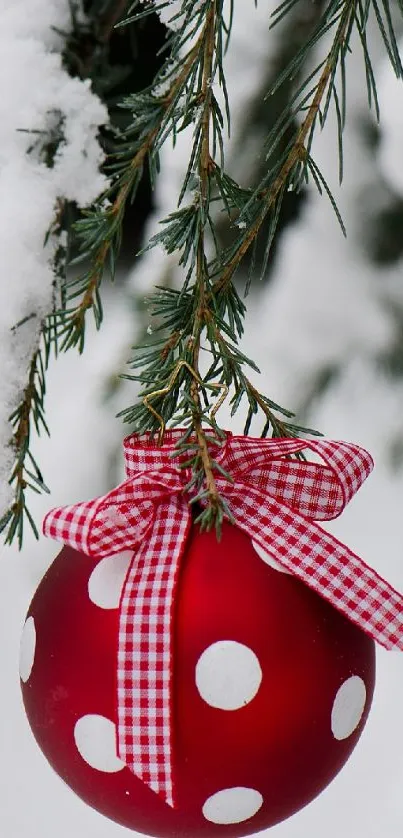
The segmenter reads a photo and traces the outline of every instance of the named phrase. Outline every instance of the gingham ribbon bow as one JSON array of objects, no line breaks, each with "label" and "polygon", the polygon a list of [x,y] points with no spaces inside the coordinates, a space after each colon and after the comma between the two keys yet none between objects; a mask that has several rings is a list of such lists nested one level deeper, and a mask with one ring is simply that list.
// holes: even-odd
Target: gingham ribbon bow
[{"label": "gingham ribbon bow", "polygon": [[[91,501],[53,510],[44,519],[44,533],[98,559],[131,548],[134,552],[121,598],[118,649],[118,755],[132,771],[171,806],[175,806],[172,767],[172,630],[176,587],[180,562],[191,523],[191,512],[183,489],[189,479],[189,470],[179,465],[188,459],[189,451],[172,458],[175,444],[183,435],[183,430],[167,431],[163,446],[157,448],[148,435],[128,437],[124,443],[127,480],[104,496]],[[215,459],[233,478],[233,484],[217,472],[216,481],[220,493],[225,496],[238,526],[285,567],[386,648],[403,648],[403,597],[357,556],[313,521],[337,517],[372,470],[373,464],[369,454],[357,446],[343,442],[293,439],[270,440],[228,435],[221,449],[214,453]],[[289,455],[307,448],[319,455],[325,464],[290,459]]]}]

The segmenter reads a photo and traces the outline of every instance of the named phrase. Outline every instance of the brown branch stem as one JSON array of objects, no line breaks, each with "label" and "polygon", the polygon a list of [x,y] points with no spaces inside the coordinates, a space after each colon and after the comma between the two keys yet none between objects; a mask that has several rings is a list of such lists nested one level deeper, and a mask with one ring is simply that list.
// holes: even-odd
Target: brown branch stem
[{"label": "brown branch stem", "polygon": [[[199,167],[200,190],[201,226],[197,245],[196,262],[196,283],[198,294],[198,299],[195,315],[192,338],[193,348],[193,367],[199,376],[200,336],[206,320],[206,267],[205,244],[205,228],[209,197],[211,160],[210,151],[211,88],[216,32],[216,0],[212,0],[207,16],[206,15],[202,81],[200,97],[203,107],[201,122],[201,143]],[[210,506],[217,509],[219,504],[219,493],[216,485],[211,458],[202,425],[199,388],[197,382],[193,381],[190,390],[194,405],[192,416],[192,423],[199,445],[201,459],[203,466]]]}]

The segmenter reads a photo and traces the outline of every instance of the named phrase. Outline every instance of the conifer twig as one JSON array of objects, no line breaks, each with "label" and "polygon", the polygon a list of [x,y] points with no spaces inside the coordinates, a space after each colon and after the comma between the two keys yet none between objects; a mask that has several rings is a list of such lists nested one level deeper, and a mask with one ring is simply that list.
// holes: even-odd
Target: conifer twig
[{"label": "conifer twig", "polygon": [[71,282],[71,299],[82,296],[78,306],[66,314],[62,309],[59,313],[59,333],[62,337],[62,349],[66,350],[72,346],[78,346],[80,352],[84,350],[85,336],[85,321],[87,312],[91,309],[94,313],[96,324],[99,328],[102,320],[102,311],[99,295],[99,289],[106,267],[108,255],[112,252],[112,259],[110,263],[112,278],[120,248],[121,236],[121,227],[126,204],[138,184],[147,156],[150,152],[161,129],[162,122],[171,108],[191,69],[203,38],[203,32],[187,58],[177,77],[173,80],[169,90],[159,102],[160,113],[153,127],[142,137],[136,152],[124,169],[124,173],[115,185],[115,182],[102,199],[109,199],[110,192],[117,191],[114,199],[105,211],[105,223],[101,238],[97,237],[94,245],[90,250],[86,250],[87,242],[85,236],[88,226],[84,221],[81,225],[84,231],[84,256],[91,259],[91,266],[83,276]]},{"label": "conifer twig", "polygon": [[[210,122],[211,116],[210,109],[212,74],[215,38],[216,8],[216,0],[212,0],[210,8],[207,14],[206,23],[202,81],[200,98],[203,111],[201,121],[201,147],[199,165],[200,192],[199,197],[201,212],[204,220],[208,214],[210,179]],[[208,509],[203,511],[200,517],[201,523],[212,514],[217,516],[220,505],[220,498],[215,479],[210,453],[202,426],[200,404],[200,397],[197,382],[193,380],[190,391],[195,407],[192,413],[192,424],[199,444],[200,454],[205,476],[208,500]],[[200,336],[205,323],[206,269],[205,242],[205,220],[199,234],[196,259],[196,280],[198,299],[194,321],[194,327],[192,336],[193,348],[193,357],[192,361],[195,371],[199,376]]]},{"label": "conifer twig", "polygon": [[279,173],[272,184],[258,194],[262,204],[261,212],[250,226],[235,252],[223,269],[221,275],[214,284],[212,290],[212,294],[218,294],[224,291],[249,248],[255,240],[262,224],[268,213],[273,207],[279,195],[284,189],[289,179],[290,174],[300,162],[304,167],[308,154],[306,143],[308,138],[320,111],[321,105],[331,79],[334,74],[335,56],[342,47],[343,41],[354,16],[354,3],[345,2],[345,9],[322,71],[318,81],[312,101],[298,131]]},{"label": "conifer twig", "polygon": [[[116,145],[108,160],[109,186],[75,224],[81,259],[89,265],[82,274],[66,277],[55,257],[55,299],[61,303],[42,326],[42,347],[32,359],[26,391],[13,419],[17,462],[12,476],[16,489],[16,502],[0,523],[0,529],[8,529],[6,538],[21,537],[24,509],[27,478],[38,487],[46,488],[29,451],[30,421],[42,424],[45,374],[50,348],[84,348],[87,313],[92,310],[97,328],[102,322],[101,282],[107,267],[113,277],[121,243],[123,222],[128,204],[134,198],[147,161],[153,184],[158,173],[160,150],[169,137],[175,143],[178,133],[193,126],[189,157],[176,207],[165,219],[145,249],[158,245],[175,258],[184,272],[181,289],[157,287],[150,299],[150,313],[157,325],[150,340],[137,349],[126,378],[140,384],[140,399],[120,413],[134,431],[156,433],[160,417],[164,426],[184,426],[184,435],[177,450],[190,450],[192,502],[201,502],[200,525],[220,529],[223,516],[232,516],[217,488],[217,474],[230,480],[213,455],[224,436],[208,406],[208,391],[215,384],[229,390],[232,416],[246,402],[244,433],[248,435],[254,415],[263,413],[262,436],[297,436],[315,431],[296,425],[293,413],[259,392],[244,370],[248,367],[259,372],[253,360],[245,356],[239,347],[246,308],[232,279],[248,250],[253,249],[247,289],[254,269],[255,247],[265,219],[269,224],[261,274],[266,270],[284,195],[289,190],[298,192],[308,179],[330,199],[343,230],[343,222],[325,179],[312,156],[312,141],[318,126],[322,128],[332,105],[336,117],[340,178],[343,170],[343,136],[348,53],[353,30],[357,32],[364,58],[369,103],[378,112],[375,80],[366,35],[371,10],[395,73],[401,78],[403,71],[388,0],[328,0],[300,47],[272,86],[273,93],[287,82],[288,104],[271,129],[263,147],[268,169],[253,188],[241,187],[225,169],[224,129],[229,126],[230,112],[224,68],[224,52],[232,31],[233,6],[230,2],[227,21],[224,17],[225,0],[182,0],[164,47],[165,63],[148,89],[127,96],[120,104],[130,115],[131,122],[124,131],[115,131]],[[129,0],[103,4],[102,14],[95,11],[92,32],[103,53],[114,26],[134,26],[150,13],[166,8],[166,0],[146,4],[133,0],[125,20],[121,21]],[[231,245],[223,249],[217,240],[216,210],[226,212],[236,234]],[[305,73],[306,62],[325,36],[331,39],[330,49],[312,72]],[[300,0],[284,0],[273,14],[273,25],[294,12]],[[156,410],[147,409],[147,395],[157,392]],[[203,377],[200,372],[202,351],[211,361]],[[171,389],[168,385],[175,369],[180,369]],[[25,457],[31,457],[33,471],[26,470]],[[80,57],[79,44],[74,31],[74,44]],[[217,85],[222,93],[220,104],[216,94]]]},{"label": "conifer twig", "polygon": [[24,522],[26,517],[35,535],[38,538],[37,528],[26,502],[26,489],[29,488],[36,492],[48,492],[39,468],[30,450],[31,415],[38,433],[41,428],[49,433],[44,414],[43,403],[45,388],[45,372],[47,363],[46,348],[44,354],[41,344],[44,339],[43,329],[41,328],[38,340],[38,344],[30,363],[27,382],[22,399],[10,419],[14,429],[13,437],[10,443],[15,453],[16,459],[9,482],[14,491],[14,501],[0,521],[0,533],[7,528],[6,543],[11,544],[16,535],[20,549],[23,542]]}]

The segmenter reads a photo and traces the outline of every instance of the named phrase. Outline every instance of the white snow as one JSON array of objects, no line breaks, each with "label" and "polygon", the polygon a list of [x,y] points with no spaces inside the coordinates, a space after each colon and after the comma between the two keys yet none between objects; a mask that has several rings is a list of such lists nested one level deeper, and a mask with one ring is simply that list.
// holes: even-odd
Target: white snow
[{"label": "white snow", "polygon": [[[99,126],[107,121],[107,110],[91,92],[89,82],[71,78],[63,68],[60,52],[64,42],[51,27],[67,32],[70,25],[69,0],[3,0],[0,12],[0,251],[2,255],[0,281],[0,353],[2,360],[2,396],[0,404],[0,515],[7,506],[11,496],[7,483],[13,456],[8,446],[12,433],[8,418],[20,399],[27,382],[27,368],[37,343],[40,321],[51,309],[53,275],[49,264],[55,244],[51,238],[47,247],[43,246],[45,237],[53,222],[58,199],[74,200],[83,207],[95,199],[107,183],[99,171],[102,154],[97,138]],[[64,139],[51,170],[41,158],[41,148],[51,130],[57,130],[61,120]],[[30,314],[32,318],[15,332],[10,330]]]}]

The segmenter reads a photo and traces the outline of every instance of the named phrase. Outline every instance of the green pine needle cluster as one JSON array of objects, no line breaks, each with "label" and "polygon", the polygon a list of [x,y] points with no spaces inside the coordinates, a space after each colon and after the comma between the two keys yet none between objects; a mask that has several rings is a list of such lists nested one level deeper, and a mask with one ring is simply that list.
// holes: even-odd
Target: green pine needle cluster
[{"label": "green pine needle cluster", "polygon": [[[101,283],[107,271],[113,279],[122,243],[122,226],[127,208],[134,199],[146,166],[154,184],[159,173],[161,148],[167,141],[175,143],[178,134],[192,124],[193,140],[177,203],[167,218],[161,219],[160,230],[144,248],[161,247],[182,267],[183,281],[180,289],[157,287],[149,302],[153,334],[144,346],[137,346],[126,377],[140,385],[140,397],[120,414],[133,432],[159,434],[164,427],[183,426],[185,434],[177,449],[190,451],[192,499],[200,506],[200,526],[220,528],[224,516],[231,514],[214,481],[219,469],[213,452],[224,436],[216,420],[214,405],[220,387],[226,390],[233,415],[244,404],[247,408],[244,434],[248,434],[254,415],[262,415],[261,436],[297,436],[315,431],[297,426],[292,413],[258,391],[247,375],[258,370],[253,360],[245,356],[239,347],[246,308],[233,279],[246,254],[250,255],[246,294],[253,274],[265,274],[285,193],[299,192],[309,180],[329,199],[344,233],[343,221],[327,183],[312,154],[313,136],[322,128],[332,107],[337,117],[339,178],[343,177],[343,134],[348,84],[347,60],[353,33],[357,33],[364,57],[369,103],[378,117],[376,86],[366,35],[370,15],[376,21],[396,76],[403,76],[389,0],[328,0],[306,40],[267,94],[269,98],[283,85],[292,83],[293,94],[266,138],[262,152],[267,168],[254,188],[245,189],[226,172],[225,149],[230,123],[230,108],[225,77],[225,50],[231,35],[233,5],[220,0],[183,0],[174,29],[170,29],[163,50],[164,62],[150,87],[122,98],[119,106],[125,116],[124,127],[113,130],[106,169],[109,179],[108,189],[74,225],[76,264],[86,265],[81,273],[56,270],[56,306],[41,329],[46,353],[38,349],[30,370],[28,386],[20,407],[14,414],[16,465],[12,478],[16,491],[15,504],[0,524],[10,542],[17,533],[21,543],[23,515],[34,525],[26,506],[25,491],[28,486],[45,488],[38,466],[29,459],[30,422],[46,427],[44,416],[45,371],[51,345],[57,352],[75,346],[83,352],[88,314],[92,313],[98,328],[102,321]],[[104,22],[100,28],[105,42],[105,19],[110,27],[137,27],[145,17],[167,6],[163,0],[149,2],[119,3],[120,21],[105,3]],[[223,250],[217,238],[217,218],[225,212],[234,232],[231,244]],[[284,0],[272,15],[272,27],[295,12],[298,0]],[[311,56],[326,35],[330,44],[326,55],[312,68]],[[256,265],[264,229],[263,259]],[[403,0],[398,0],[399,11],[403,13]]]}]

